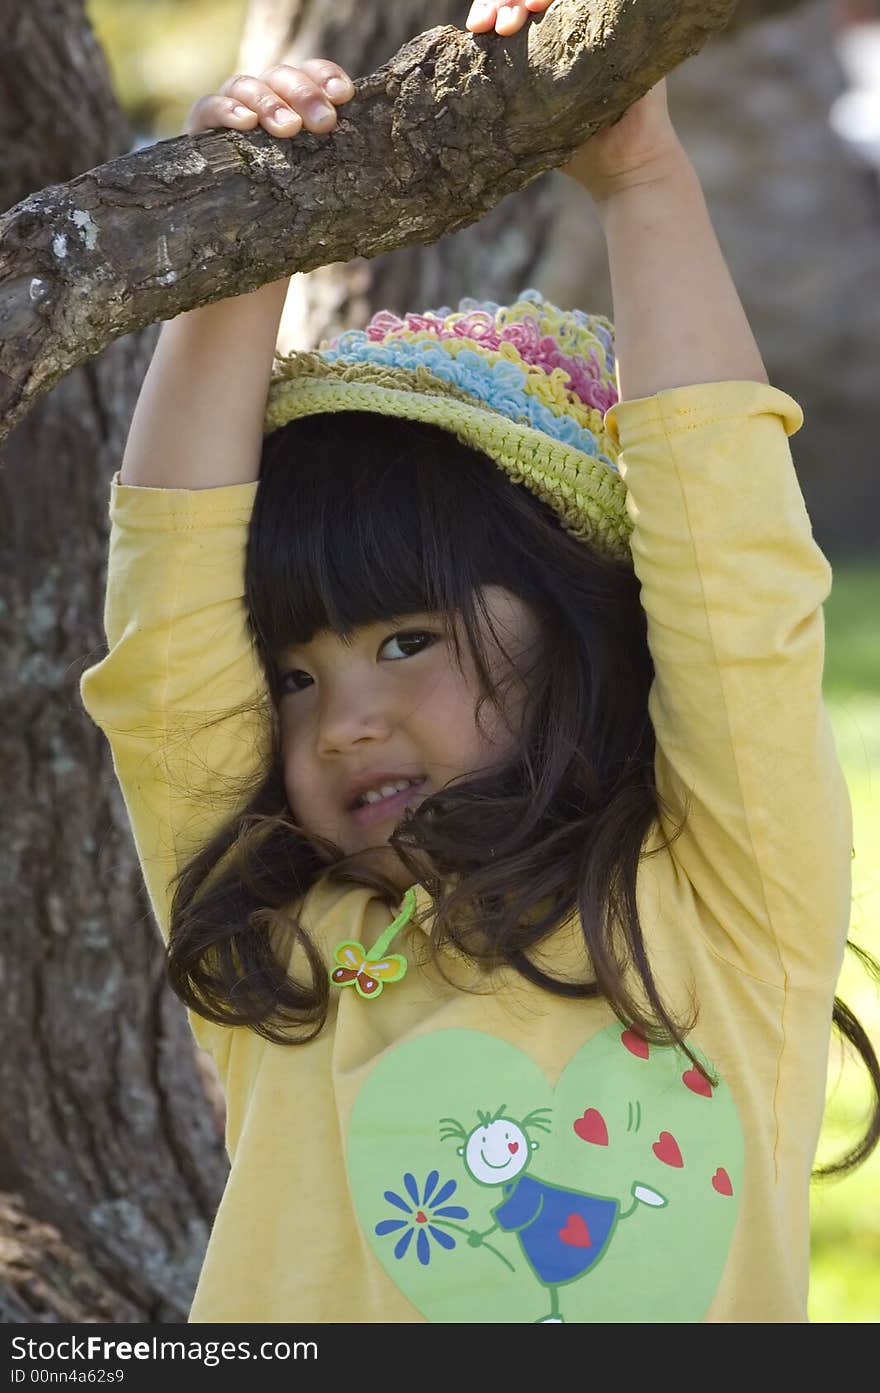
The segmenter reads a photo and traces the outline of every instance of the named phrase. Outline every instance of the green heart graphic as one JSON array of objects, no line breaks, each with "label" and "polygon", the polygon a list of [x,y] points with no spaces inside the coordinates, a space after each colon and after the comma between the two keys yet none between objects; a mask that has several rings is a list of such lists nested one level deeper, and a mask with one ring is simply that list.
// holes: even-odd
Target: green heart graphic
[{"label": "green heart graphic", "polygon": [[373,1070],[354,1104],[348,1142],[349,1175],[359,1222],[385,1270],[423,1316],[437,1322],[696,1322],[706,1313],[724,1269],[742,1188],[743,1137],[735,1104],[723,1080],[711,1090],[680,1050],[647,1045],[616,1023],[595,1035],[572,1056],[553,1090],[532,1058],[502,1039],[475,1031],[444,1029],[396,1048]]}]

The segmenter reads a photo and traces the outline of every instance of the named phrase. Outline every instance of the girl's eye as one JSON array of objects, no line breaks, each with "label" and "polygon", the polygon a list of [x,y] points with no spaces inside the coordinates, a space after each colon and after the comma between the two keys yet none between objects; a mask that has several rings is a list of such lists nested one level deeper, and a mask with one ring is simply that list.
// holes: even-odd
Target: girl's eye
[{"label": "girl's eye", "polygon": [[434,635],[421,631],[408,631],[395,634],[385,641],[383,648],[389,643],[397,642],[405,647],[416,643],[415,653],[403,653],[404,657],[414,656],[432,644],[434,640]]},{"label": "girl's eye", "polygon": [[296,679],[300,677],[306,678],[311,681],[308,675],[298,670],[288,670],[280,675],[279,682],[279,688],[281,695],[288,695],[301,690],[303,688],[296,684]]},{"label": "girl's eye", "polygon": [[[387,638],[381,646],[380,651],[390,644],[396,642],[401,649],[409,649],[413,651],[402,651],[403,658],[414,656],[433,644],[437,636],[425,631],[401,631]],[[313,680],[309,675],[301,670],[291,669],[281,674],[279,681],[280,691],[284,696],[305,689],[296,679],[307,678],[306,685]],[[396,656],[392,660],[399,661],[401,656]]]}]

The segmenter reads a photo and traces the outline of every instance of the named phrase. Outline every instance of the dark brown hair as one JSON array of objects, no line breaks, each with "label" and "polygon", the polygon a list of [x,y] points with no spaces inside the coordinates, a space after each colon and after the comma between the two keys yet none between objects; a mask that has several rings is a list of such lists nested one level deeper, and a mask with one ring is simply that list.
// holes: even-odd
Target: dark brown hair
[{"label": "dark brown hair", "polygon": [[[667,850],[670,840],[645,850],[646,835],[659,825],[648,695],[654,674],[639,583],[630,564],[603,558],[564,531],[554,511],[485,456],[439,426],[353,411],[297,419],[265,438],[246,554],[245,596],[249,628],[266,681],[270,758],[256,786],[243,792],[240,809],[179,872],[171,910],[168,974],[171,987],[187,1006],[212,1022],[249,1027],[270,1041],[293,1045],[315,1038],[327,1020],[328,966],[296,917],[296,905],[319,878],[374,887],[396,911],[401,892],[379,872],[295,824],[285,792],[277,716],[280,651],[330,629],[345,639],[358,627],[432,610],[446,617],[460,664],[455,619],[464,626],[483,696],[503,713],[505,692],[493,680],[478,621],[482,586],[501,585],[531,607],[541,620],[543,650],[526,675],[528,695],[516,752],[505,761],[431,794],[399,824],[389,841],[407,869],[432,895],[431,951],[450,943],[487,968],[506,964],[551,993],[576,998],[603,997],[624,1024],[655,1044],[676,1044],[706,1073],[684,1040],[698,1017],[694,1002],[687,1019],[673,1019],[657,992],[637,912],[636,885],[640,859]],[[557,979],[537,966],[528,952],[572,915],[578,915],[592,976],[583,982]],[[865,1032],[843,1003],[835,998],[834,1023],[863,1056],[880,1100],[880,1068]],[[849,1170],[867,1157],[880,1135],[879,1106],[863,1139],[823,1175]],[[278,960],[276,930],[299,955],[296,977]],[[687,810],[666,809],[668,823],[679,836]]]}]

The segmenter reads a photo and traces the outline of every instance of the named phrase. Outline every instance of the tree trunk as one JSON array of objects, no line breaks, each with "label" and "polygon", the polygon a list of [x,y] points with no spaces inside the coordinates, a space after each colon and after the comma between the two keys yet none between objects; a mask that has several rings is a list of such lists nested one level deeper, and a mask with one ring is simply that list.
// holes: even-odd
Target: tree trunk
[{"label": "tree trunk", "polygon": [[[124,338],[67,377],[10,435],[0,457],[2,716],[0,750],[5,795],[0,833],[0,905],[4,1032],[0,1054],[0,1318],[7,1322],[184,1320],[225,1173],[225,1161],[181,1006],[163,984],[163,961],[105,740],[80,707],[77,682],[81,671],[103,651],[102,607],[107,540],[108,479],[120,460],[131,413],[157,332]],[[0,208],[125,152],[131,137],[80,0],[45,0],[27,5],[1,0]]]}]

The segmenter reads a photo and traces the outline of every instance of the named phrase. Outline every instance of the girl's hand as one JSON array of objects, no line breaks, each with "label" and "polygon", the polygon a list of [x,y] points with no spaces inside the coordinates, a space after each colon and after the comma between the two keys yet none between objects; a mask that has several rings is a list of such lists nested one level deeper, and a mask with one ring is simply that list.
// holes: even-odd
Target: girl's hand
[{"label": "girl's hand", "polygon": [[666,82],[665,77],[632,105],[617,122],[587,139],[568,163],[560,167],[562,172],[582,183],[599,205],[621,189],[657,180],[686,157],[668,112]]},{"label": "girl's hand", "polygon": [[300,67],[281,64],[265,71],[258,78],[241,74],[229,78],[217,92],[202,97],[193,104],[185,123],[183,133],[192,135],[205,130],[221,127],[249,131],[260,125],[274,137],[293,137],[304,127],[315,135],[329,132],[336,124],[335,106],[347,102],[354,95],[354,85],[346,73],[336,64],[325,59],[305,60]]},{"label": "girl's hand", "polygon": [[466,27],[475,33],[484,33],[491,29],[503,36],[509,36],[517,32],[525,22],[529,14],[540,14],[548,9],[553,0],[474,0],[467,18]]},{"label": "girl's hand", "polygon": [[[587,188],[596,202],[601,203],[620,189],[661,176],[673,161],[684,154],[669,115],[665,77],[628,109],[616,123],[589,138],[561,170]],[[520,30],[530,14],[540,14],[548,9],[553,0],[474,0],[465,25],[473,33],[485,33],[492,29],[501,36],[508,37]]]}]

